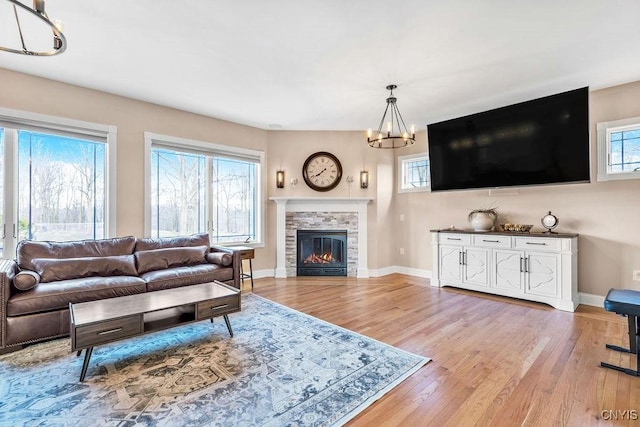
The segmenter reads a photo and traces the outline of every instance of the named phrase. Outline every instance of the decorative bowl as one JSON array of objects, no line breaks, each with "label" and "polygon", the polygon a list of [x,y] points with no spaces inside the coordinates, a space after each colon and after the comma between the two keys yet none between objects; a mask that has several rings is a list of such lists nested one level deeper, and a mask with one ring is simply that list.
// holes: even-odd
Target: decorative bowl
[{"label": "decorative bowl", "polygon": [[501,224],[501,228],[505,231],[510,232],[529,232],[533,226],[534,225],[526,224],[517,224],[508,223],[504,224]]}]

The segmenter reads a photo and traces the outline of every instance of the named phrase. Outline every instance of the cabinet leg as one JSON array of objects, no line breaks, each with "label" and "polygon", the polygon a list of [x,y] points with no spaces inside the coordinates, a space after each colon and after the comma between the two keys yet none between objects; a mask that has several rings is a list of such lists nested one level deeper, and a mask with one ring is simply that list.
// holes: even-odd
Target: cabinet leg
[{"label": "cabinet leg", "polygon": [[91,356],[92,355],[93,347],[88,347],[85,351],[85,355],[83,364],[80,377],[80,382],[83,382],[85,378],[86,373]]},{"label": "cabinet leg", "polygon": [[232,328],[229,320],[228,315],[224,314],[223,317],[229,332],[231,337],[233,337],[234,336]]}]

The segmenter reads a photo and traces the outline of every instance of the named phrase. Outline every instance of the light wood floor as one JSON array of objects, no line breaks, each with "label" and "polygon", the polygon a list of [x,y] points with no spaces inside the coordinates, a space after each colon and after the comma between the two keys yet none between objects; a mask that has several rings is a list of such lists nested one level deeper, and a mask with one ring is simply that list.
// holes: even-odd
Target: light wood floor
[{"label": "light wood floor", "polygon": [[323,278],[260,279],[255,281],[254,293],[306,313],[411,352],[433,358],[429,363],[351,421],[348,426],[469,426],[524,425],[537,426],[558,425],[585,426],[640,425],[640,421],[629,420],[629,409],[640,416],[640,379],[598,366],[603,361],[635,368],[635,360],[628,355],[605,349],[605,342],[628,347],[626,319],[594,307],[580,306],[575,313],[562,312],[544,305],[449,288],[431,288],[426,279],[395,274],[376,279]]}]

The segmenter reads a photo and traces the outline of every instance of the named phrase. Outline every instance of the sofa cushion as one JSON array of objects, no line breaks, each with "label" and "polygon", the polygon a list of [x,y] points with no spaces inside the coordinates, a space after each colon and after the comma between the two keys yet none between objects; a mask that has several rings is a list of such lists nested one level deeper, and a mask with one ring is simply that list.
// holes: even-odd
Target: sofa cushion
[{"label": "sofa cushion", "polygon": [[40,282],[40,277],[38,273],[31,271],[26,270],[20,272],[16,274],[13,280],[13,284],[15,288],[21,291],[26,291],[35,288]]},{"label": "sofa cushion", "polygon": [[206,263],[205,254],[208,246],[196,246],[192,247],[176,247],[138,251],[135,252],[135,256],[138,274],[142,274],[151,271],[159,270],[173,267],[194,265]]},{"label": "sofa cushion", "polygon": [[31,261],[40,277],[42,283],[64,280],[96,276],[136,276],[137,274],[133,255],[121,255],[119,256],[89,257],[58,259],[56,258],[33,258]]},{"label": "sofa cushion", "polygon": [[24,240],[18,243],[17,250],[17,260],[18,266],[22,269],[35,271],[34,265],[30,261],[35,258],[69,258],[92,257],[113,256],[128,255],[132,255],[136,242],[136,238],[132,236],[109,239],[89,240],[61,242],[33,241]]},{"label": "sofa cushion", "polygon": [[211,282],[215,280],[225,282],[233,279],[233,269],[219,266],[219,265],[207,263],[193,266],[172,268],[148,272],[141,275],[141,278],[147,282],[147,291],[153,291],[167,289],[202,283]]},{"label": "sofa cushion", "polygon": [[135,246],[135,251],[142,251],[167,248],[182,247],[206,246],[208,250],[210,244],[209,239],[209,235],[206,233],[200,233],[187,236],[183,236],[151,239],[153,238],[146,238],[138,239]]},{"label": "sofa cushion", "polygon": [[231,265],[233,260],[232,254],[224,252],[209,252],[206,257],[209,263],[217,264],[222,266],[227,267]]},{"label": "sofa cushion", "polygon": [[67,309],[69,303],[76,303],[141,293],[146,291],[145,281],[138,277],[128,276],[114,276],[110,277],[90,277],[58,281],[47,283],[41,283],[35,288],[28,291],[17,293],[11,296],[7,303],[7,316],[15,316],[54,310]]}]

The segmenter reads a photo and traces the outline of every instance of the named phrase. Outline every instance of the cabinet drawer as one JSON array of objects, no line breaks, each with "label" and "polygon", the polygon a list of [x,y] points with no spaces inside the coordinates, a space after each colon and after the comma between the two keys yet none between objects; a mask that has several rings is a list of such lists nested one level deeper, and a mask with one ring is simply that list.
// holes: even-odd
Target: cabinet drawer
[{"label": "cabinet drawer", "polygon": [[507,248],[511,247],[511,236],[493,235],[472,235],[472,244],[475,246],[486,247]]},{"label": "cabinet drawer", "polygon": [[471,241],[470,234],[440,233],[439,236],[439,244],[460,245],[469,245]]},{"label": "cabinet drawer", "polygon": [[237,311],[239,310],[240,305],[239,295],[230,295],[230,296],[218,298],[214,300],[205,301],[197,304],[197,319],[199,320],[206,319]]},{"label": "cabinet drawer", "polygon": [[539,238],[525,237],[516,236],[514,239],[514,248],[524,250],[530,251],[531,250],[540,251],[559,252],[561,249],[561,239],[555,238]]},{"label": "cabinet drawer", "polygon": [[142,323],[140,315],[136,315],[89,325],[76,327],[75,332],[75,345],[76,349],[95,346],[113,341],[125,337],[134,336],[142,333]]}]

